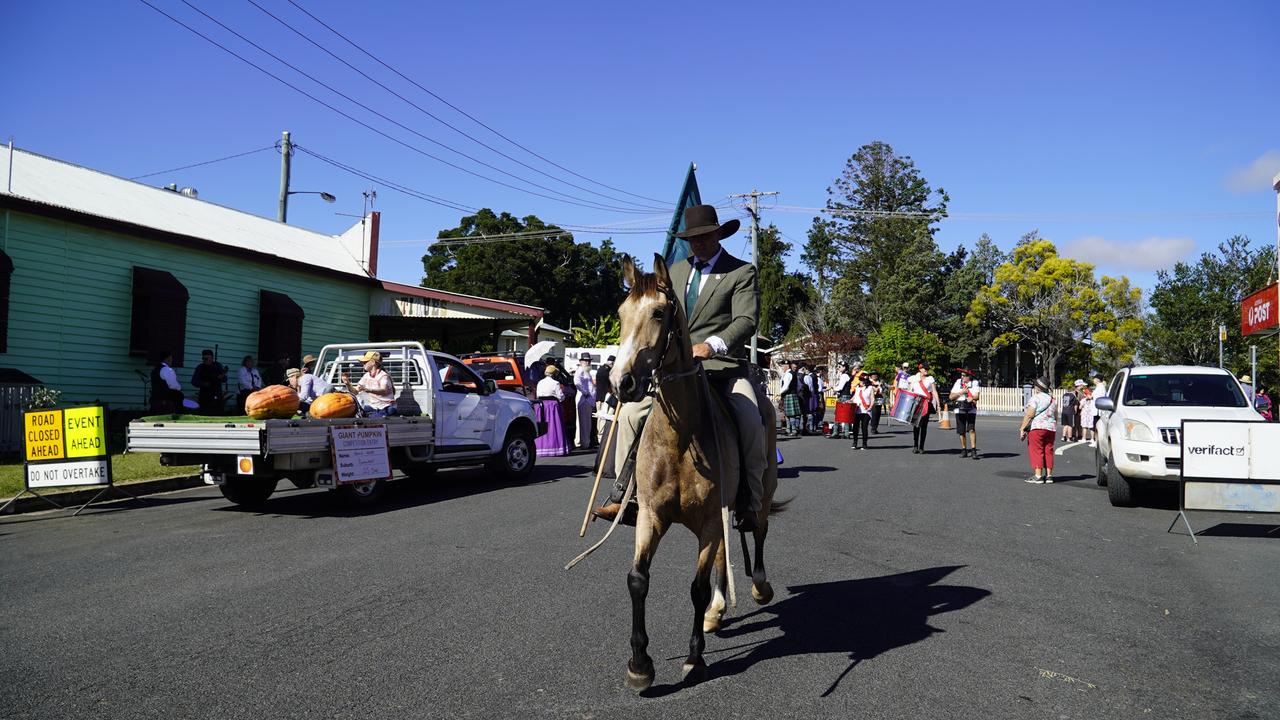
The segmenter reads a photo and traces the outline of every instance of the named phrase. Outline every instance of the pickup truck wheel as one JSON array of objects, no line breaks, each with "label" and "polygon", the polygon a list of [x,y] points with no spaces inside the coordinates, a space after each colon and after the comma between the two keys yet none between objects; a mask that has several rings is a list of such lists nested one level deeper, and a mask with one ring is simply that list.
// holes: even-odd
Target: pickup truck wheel
[{"label": "pickup truck wheel", "polygon": [[1102,453],[1100,449],[1095,449],[1096,480],[1097,486],[1107,486],[1106,465],[1103,459]]},{"label": "pickup truck wheel", "polygon": [[343,496],[343,500],[355,506],[362,507],[373,505],[380,501],[385,491],[387,483],[385,480],[373,480],[368,482],[344,484],[336,490]]},{"label": "pickup truck wheel", "polygon": [[509,480],[520,480],[526,478],[533,470],[537,457],[533,435],[526,430],[512,428],[508,432],[503,444],[502,450],[490,460],[487,466],[490,470]]},{"label": "pickup truck wheel", "polygon": [[1123,476],[1115,467],[1113,459],[1109,457],[1107,462],[1106,477],[1109,501],[1114,507],[1132,507],[1136,505],[1135,490],[1131,481]]},{"label": "pickup truck wheel", "polygon": [[276,488],[277,480],[247,477],[230,477],[220,486],[220,490],[226,499],[237,505],[248,507],[260,505],[270,498]]}]

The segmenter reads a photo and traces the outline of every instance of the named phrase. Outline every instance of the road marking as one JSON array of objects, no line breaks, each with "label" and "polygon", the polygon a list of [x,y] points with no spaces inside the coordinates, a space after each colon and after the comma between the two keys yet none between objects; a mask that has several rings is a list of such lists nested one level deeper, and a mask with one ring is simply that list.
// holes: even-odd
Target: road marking
[{"label": "road marking", "polygon": [[1055,455],[1059,456],[1063,455],[1064,451],[1078,445],[1084,444],[1087,442],[1082,440],[1080,441],[1074,441],[1058,448],[1055,451]]},{"label": "road marking", "polygon": [[1082,689],[1096,689],[1098,685],[1060,673],[1044,669],[1036,668],[1039,672],[1040,677],[1046,679],[1056,679],[1069,684],[1076,684],[1084,686]]}]

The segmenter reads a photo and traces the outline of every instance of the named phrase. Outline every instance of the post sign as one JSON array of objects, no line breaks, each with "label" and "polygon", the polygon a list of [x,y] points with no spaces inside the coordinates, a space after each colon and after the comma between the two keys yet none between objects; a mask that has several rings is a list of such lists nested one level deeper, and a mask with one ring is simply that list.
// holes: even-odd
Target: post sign
[{"label": "post sign", "polygon": [[1273,334],[1280,331],[1280,283],[1273,284],[1246,297],[1241,304],[1241,329],[1242,335],[1247,336],[1257,334]]},{"label": "post sign", "polygon": [[60,409],[48,409],[25,411],[23,415],[25,485],[26,489],[65,486],[111,485],[111,471],[107,442],[106,409],[100,405]]},{"label": "post sign", "polygon": [[1182,424],[1181,512],[1198,510],[1261,513],[1280,513],[1280,425],[1262,422],[1185,420]]},{"label": "post sign", "polygon": [[330,427],[332,453],[336,482],[340,484],[388,479],[392,476],[385,425],[369,427],[352,425]]}]

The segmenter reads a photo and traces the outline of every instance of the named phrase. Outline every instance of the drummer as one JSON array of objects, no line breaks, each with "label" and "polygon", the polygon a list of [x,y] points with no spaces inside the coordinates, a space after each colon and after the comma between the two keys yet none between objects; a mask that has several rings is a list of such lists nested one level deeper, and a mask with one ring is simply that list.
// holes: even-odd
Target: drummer
[{"label": "drummer", "polygon": [[839,374],[835,386],[836,400],[837,398],[836,421],[832,427],[830,438],[837,439],[841,437],[848,439],[850,432],[850,421],[843,419],[847,414],[851,400],[853,379],[850,373],[850,367],[848,363],[841,363],[839,367]]},{"label": "drummer", "polygon": [[917,373],[909,378],[908,391],[924,397],[921,401],[923,408],[915,414],[913,422],[913,453],[918,454],[924,453],[924,447],[929,423],[933,412],[941,406],[934,378],[929,373],[926,364],[922,362],[918,366]]}]

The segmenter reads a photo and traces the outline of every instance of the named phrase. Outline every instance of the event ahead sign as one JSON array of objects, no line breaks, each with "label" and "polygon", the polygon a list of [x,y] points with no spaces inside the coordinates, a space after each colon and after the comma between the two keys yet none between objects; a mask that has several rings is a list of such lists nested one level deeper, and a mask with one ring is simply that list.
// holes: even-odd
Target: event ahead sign
[{"label": "event ahead sign", "polygon": [[27,488],[110,484],[110,464],[107,444],[106,411],[102,405],[61,409],[26,410],[23,415],[24,441],[24,475]]}]

